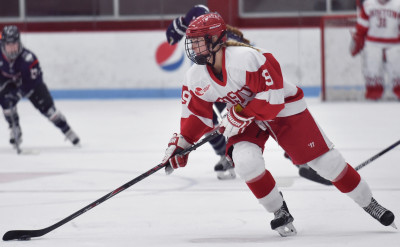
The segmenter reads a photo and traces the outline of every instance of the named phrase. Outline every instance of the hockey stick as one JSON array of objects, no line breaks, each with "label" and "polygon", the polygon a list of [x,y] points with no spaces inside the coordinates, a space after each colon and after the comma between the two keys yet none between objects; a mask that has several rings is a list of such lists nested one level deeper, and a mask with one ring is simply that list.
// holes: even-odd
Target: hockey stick
[{"label": "hockey stick", "polygon": [[221,113],[218,109],[214,103],[213,106],[213,111],[216,115],[218,119],[218,122],[221,123],[223,119],[223,117]]},{"label": "hockey stick", "polygon": [[[300,168],[299,173],[299,175],[303,177],[312,181],[320,183],[326,185],[333,185],[330,181],[323,178],[319,175],[313,170],[308,168]],[[370,163],[378,158],[387,152],[391,150],[400,144],[400,140],[390,146],[370,158],[354,168],[354,169],[358,171],[359,170]]]},{"label": "hockey stick", "polygon": [[[46,228],[41,229],[37,230],[12,230],[5,233],[3,237],[3,241],[14,240],[29,240],[33,237],[39,237],[44,235],[52,231],[86,212],[107,200],[130,187],[140,181],[156,172],[166,166],[166,164],[159,164],[151,169],[130,181],[125,184],[102,197],[83,208],[77,211],[71,215],[56,223]],[[199,147],[216,137],[219,133],[217,129],[210,134],[202,139],[202,140],[186,149],[185,149],[178,153],[180,155],[188,153],[195,150]]]},{"label": "hockey stick", "polygon": [[390,146],[378,153],[354,168],[354,169],[358,171],[359,170],[367,165],[381,156],[387,152],[391,150],[400,144],[400,140],[398,140],[398,141],[394,143]]}]

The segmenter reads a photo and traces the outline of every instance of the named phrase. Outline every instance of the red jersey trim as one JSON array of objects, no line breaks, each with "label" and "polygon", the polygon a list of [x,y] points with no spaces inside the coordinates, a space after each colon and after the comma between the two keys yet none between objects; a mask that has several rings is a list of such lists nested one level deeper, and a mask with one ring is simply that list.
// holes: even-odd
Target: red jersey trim
[{"label": "red jersey trim", "polygon": [[212,70],[211,66],[207,64],[206,67],[208,72],[210,76],[213,80],[215,82],[219,85],[222,86],[226,86],[227,82],[227,74],[225,64],[225,47],[223,47],[222,50],[222,67],[223,81],[221,81],[215,76],[213,71]]},{"label": "red jersey trim", "polygon": [[31,63],[29,67],[30,69],[37,64],[38,64],[38,59],[35,60],[35,61]]},{"label": "red jersey trim", "polygon": [[394,44],[396,43],[400,43],[400,37],[396,38],[381,38],[369,36],[367,36],[366,40],[375,42],[388,43]]}]

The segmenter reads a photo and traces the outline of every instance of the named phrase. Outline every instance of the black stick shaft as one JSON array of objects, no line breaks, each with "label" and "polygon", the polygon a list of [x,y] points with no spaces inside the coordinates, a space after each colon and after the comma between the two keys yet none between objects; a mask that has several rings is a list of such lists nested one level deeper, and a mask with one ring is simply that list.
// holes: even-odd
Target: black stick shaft
[{"label": "black stick shaft", "polygon": [[[69,216],[58,222],[46,228],[38,230],[13,230],[9,231],[4,234],[3,239],[5,241],[17,239],[29,239],[33,237],[40,237],[72,220],[77,217],[83,214],[107,200],[130,187],[140,181],[156,172],[166,166],[166,164],[159,164],[151,169],[116,189],[97,200],[93,202]],[[202,140],[186,149],[182,150],[179,154],[185,154],[193,151],[204,144],[216,137],[219,133],[218,131],[214,131],[209,135],[202,139]]]},{"label": "black stick shaft", "polygon": [[398,140],[398,141],[394,143],[377,154],[373,156],[356,167],[353,169],[358,170],[362,168],[378,158],[387,152],[391,150],[400,144],[400,140]]}]

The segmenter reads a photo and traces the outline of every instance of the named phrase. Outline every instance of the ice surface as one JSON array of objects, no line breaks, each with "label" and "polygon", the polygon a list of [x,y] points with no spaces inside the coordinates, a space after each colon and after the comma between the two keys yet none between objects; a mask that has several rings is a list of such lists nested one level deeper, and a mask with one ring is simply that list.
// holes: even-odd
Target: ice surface
[{"label": "ice surface", "polygon": [[[298,235],[294,237],[283,238],[270,229],[269,223],[272,218],[258,203],[241,180],[218,181],[212,167],[219,160],[209,144],[204,145],[190,155],[188,167],[176,171],[169,177],[161,170],[88,212],[42,237],[27,242],[17,241],[2,242],[1,246],[35,246],[46,247],[97,246],[175,246],[308,246],[398,246],[400,239],[399,231],[379,224],[348,198],[331,187],[317,184],[298,177],[296,168],[283,158],[283,152],[271,138],[268,143],[264,154],[268,168],[275,177],[294,217]],[[164,100],[56,101],[56,105],[66,116],[71,125],[81,138],[81,148],[73,147],[53,125],[33,108],[29,101],[23,101],[18,105],[23,133],[22,150],[37,151],[37,154],[17,155],[8,143],[8,129],[4,119],[0,120],[0,235],[9,230],[40,229],[52,225],[155,166],[161,161],[167,143],[173,132],[179,131],[180,104],[178,99]],[[396,141],[400,138],[400,106],[399,102],[323,103],[316,99],[307,99],[310,110],[325,132],[351,165],[356,166]],[[360,174],[366,179],[378,201],[399,216],[400,212],[400,148],[398,147],[360,170]]]}]

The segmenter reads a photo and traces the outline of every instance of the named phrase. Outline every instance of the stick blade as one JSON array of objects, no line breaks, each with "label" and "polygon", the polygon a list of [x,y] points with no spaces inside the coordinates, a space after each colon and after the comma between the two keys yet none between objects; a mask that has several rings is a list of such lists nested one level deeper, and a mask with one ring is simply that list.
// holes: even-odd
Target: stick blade
[{"label": "stick blade", "polygon": [[6,232],[3,236],[3,241],[16,240],[29,240],[33,237],[38,237],[43,235],[43,233],[39,230],[13,230]]}]

